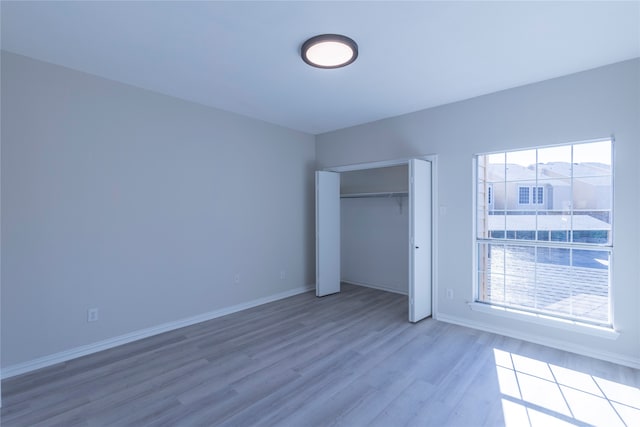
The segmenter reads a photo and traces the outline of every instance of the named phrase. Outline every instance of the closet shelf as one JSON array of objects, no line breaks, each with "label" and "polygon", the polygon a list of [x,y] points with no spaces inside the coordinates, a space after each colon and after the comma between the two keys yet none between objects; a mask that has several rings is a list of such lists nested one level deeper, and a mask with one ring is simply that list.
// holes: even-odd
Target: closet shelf
[{"label": "closet shelf", "polygon": [[383,198],[390,197],[404,197],[408,196],[408,192],[404,191],[405,192],[379,192],[357,193],[349,193],[341,194],[339,198],[364,198],[379,197]]}]

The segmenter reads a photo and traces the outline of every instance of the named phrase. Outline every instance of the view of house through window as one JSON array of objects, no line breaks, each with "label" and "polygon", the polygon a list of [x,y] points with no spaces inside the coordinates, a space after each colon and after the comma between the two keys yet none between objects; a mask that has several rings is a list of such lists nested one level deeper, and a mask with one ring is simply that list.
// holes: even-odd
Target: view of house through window
[{"label": "view of house through window", "polygon": [[610,325],[610,266],[612,254],[612,140],[599,141],[478,155],[477,160],[476,226],[477,266],[477,302],[535,312],[602,325]]}]

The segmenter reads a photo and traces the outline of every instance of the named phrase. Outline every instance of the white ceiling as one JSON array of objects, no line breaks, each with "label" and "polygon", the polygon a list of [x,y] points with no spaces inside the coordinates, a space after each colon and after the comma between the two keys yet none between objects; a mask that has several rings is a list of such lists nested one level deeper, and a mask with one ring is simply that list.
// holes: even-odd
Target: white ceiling
[{"label": "white ceiling", "polygon": [[[640,56],[640,1],[623,2],[415,2],[266,2],[6,2],[1,2],[1,49],[192,101],[238,113],[305,132],[316,134],[469,98]],[[314,69],[303,62],[299,55],[300,45],[309,37],[323,33],[342,33],[358,41],[360,53],[358,60],[347,68],[331,70]]]}]

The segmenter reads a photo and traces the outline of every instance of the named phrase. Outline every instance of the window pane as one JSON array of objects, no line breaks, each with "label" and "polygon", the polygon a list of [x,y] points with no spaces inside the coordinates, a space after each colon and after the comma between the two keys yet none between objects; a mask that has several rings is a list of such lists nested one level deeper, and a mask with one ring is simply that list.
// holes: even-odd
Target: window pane
[{"label": "window pane", "polygon": [[478,244],[478,288],[480,300],[486,302],[504,302],[504,266],[505,258],[504,245],[482,244]]},{"label": "window pane", "polygon": [[602,177],[574,178],[573,199],[574,207],[572,224],[573,232],[573,242],[603,244],[610,243],[611,225],[611,177]]},{"label": "window pane", "polygon": [[538,167],[538,180],[559,179],[570,179],[573,174],[573,164],[569,160],[565,161],[556,161],[551,163],[539,164]]},{"label": "window pane", "polygon": [[[545,171],[549,170],[553,172],[553,176],[557,176],[556,174],[567,168],[564,166],[558,169],[554,169],[554,165],[569,165],[572,163],[572,148],[569,144],[564,146],[547,147],[538,149],[538,169],[539,177],[543,178],[548,175]],[[565,174],[566,178],[570,176],[569,174]]]},{"label": "window pane", "polygon": [[604,177],[574,178],[573,183],[573,211],[584,210],[588,211],[599,210],[610,210],[611,206],[611,176],[602,176]]},{"label": "window pane", "polygon": [[542,267],[551,266],[558,266],[563,268],[571,265],[570,258],[570,249],[564,248],[538,246],[537,256],[537,260],[538,264],[542,264]]},{"label": "window pane", "polygon": [[533,277],[535,274],[535,248],[528,246],[516,246],[508,245],[505,249],[505,262],[508,269],[507,274],[512,276],[525,277]]},{"label": "window pane", "polygon": [[505,303],[504,288],[504,284],[505,280],[504,275],[493,272],[478,272],[479,279],[479,283],[482,283],[485,287],[485,291],[484,298],[480,301],[502,305]]},{"label": "window pane", "polygon": [[536,219],[535,215],[525,214],[521,214],[517,215],[513,214],[505,215],[505,225],[508,238],[520,240],[533,240],[535,236],[536,224]]},{"label": "window pane", "polygon": [[563,248],[543,247],[537,247],[537,293],[536,297],[538,310],[566,315],[571,315],[572,277],[570,266],[571,250]]},{"label": "window pane", "polygon": [[610,255],[609,251],[583,250],[574,249],[572,255],[572,278],[574,283],[573,296],[572,315],[577,317],[594,319],[606,322],[609,316],[608,310],[609,292],[609,276],[608,272],[609,268]]},{"label": "window pane", "polygon": [[536,150],[528,150],[508,152],[506,154],[507,173],[506,180],[509,181],[514,181],[524,179],[531,179],[535,180]]},{"label": "window pane", "polygon": [[505,303],[513,307],[526,308],[535,308],[536,301],[535,300],[535,276],[528,277],[524,277],[505,275]]},{"label": "window pane", "polygon": [[492,208],[494,210],[502,210],[506,209],[506,191],[505,187],[506,183],[504,181],[500,182],[494,182],[490,183],[492,190],[493,201]]},{"label": "window pane", "polygon": [[487,181],[496,182],[503,182],[505,179],[505,153],[500,153],[498,154],[487,155],[483,156],[479,156],[479,164],[483,165],[486,169],[486,176],[479,175],[478,177],[483,179]]},{"label": "window pane", "polygon": [[486,186],[487,200],[490,209],[504,209],[505,191],[505,153],[491,155],[479,156],[478,177],[478,182]]},{"label": "window pane", "polygon": [[592,143],[578,144],[574,145],[573,150],[573,177],[602,176],[611,175],[611,148],[612,146],[610,141],[601,141]]},{"label": "window pane", "polygon": [[609,319],[609,272],[610,250],[590,250],[537,246],[533,247],[529,246],[478,244],[478,269],[479,301],[554,314],[606,324]]},{"label": "window pane", "polygon": [[535,208],[539,213],[542,211],[556,212],[561,213],[561,212],[570,213],[572,206],[572,188],[571,179],[566,178],[550,179],[539,180],[537,184],[539,188],[542,187],[542,204],[536,204]]}]

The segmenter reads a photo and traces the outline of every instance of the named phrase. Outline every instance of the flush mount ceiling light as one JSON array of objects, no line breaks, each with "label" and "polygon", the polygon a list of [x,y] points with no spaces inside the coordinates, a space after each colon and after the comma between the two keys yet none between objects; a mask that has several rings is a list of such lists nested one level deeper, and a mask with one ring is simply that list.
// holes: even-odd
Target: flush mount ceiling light
[{"label": "flush mount ceiling light", "polygon": [[315,67],[329,69],[343,67],[354,62],[358,55],[358,47],[355,41],[348,37],[342,35],[332,34],[324,34],[310,38],[302,45],[301,52],[302,59],[308,64]]}]

